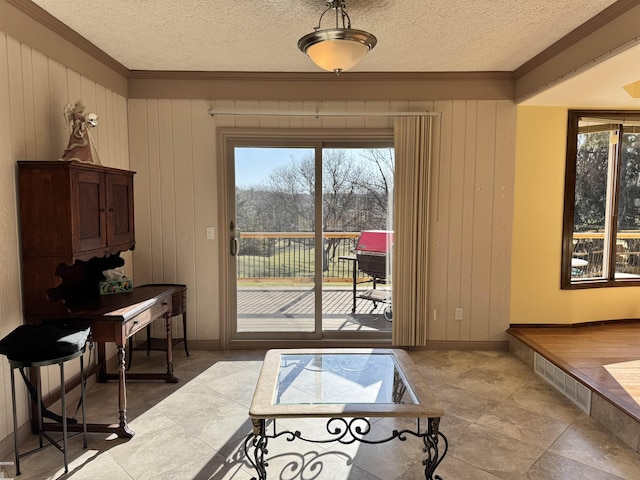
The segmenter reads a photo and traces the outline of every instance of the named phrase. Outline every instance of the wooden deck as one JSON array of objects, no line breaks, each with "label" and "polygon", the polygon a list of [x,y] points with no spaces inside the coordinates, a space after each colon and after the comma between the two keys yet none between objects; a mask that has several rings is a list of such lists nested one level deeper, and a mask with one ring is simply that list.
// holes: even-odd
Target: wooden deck
[{"label": "wooden deck", "polygon": [[[238,289],[238,332],[311,332],[314,327],[314,293],[312,288],[276,287],[249,287]],[[325,287],[323,291],[322,315],[323,321],[323,330],[348,331],[381,331],[390,332],[392,324],[385,320],[382,313],[386,305],[378,303],[375,309],[372,300],[356,299],[356,312],[352,314],[353,296],[351,288]]]},{"label": "wooden deck", "polygon": [[609,323],[597,325],[566,327],[525,327],[509,328],[508,333],[522,342],[564,371],[613,404],[640,423],[640,322],[632,323]]}]

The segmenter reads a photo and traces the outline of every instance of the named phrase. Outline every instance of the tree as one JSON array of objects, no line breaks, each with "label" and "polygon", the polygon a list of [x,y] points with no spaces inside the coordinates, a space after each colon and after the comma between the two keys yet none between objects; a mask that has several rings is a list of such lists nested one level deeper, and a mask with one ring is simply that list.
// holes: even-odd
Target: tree
[{"label": "tree", "polygon": [[395,164],[394,150],[390,148],[385,149],[376,149],[366,150],[362,155],[363,159],[371,164],[372,168],[367,168],[365,171],[369,174],[360,181],[360,186],[370,195],[373,202],[378,208],[374,211],[378,213],[375,223],[382,224],[379,228],[384,229],[387,223],[387,214],[389,210],[389,201],[393,191]]},{"label": "tree", "polygon": [[[322,161],[322,223],[324,231],[361,231],[367,229],[386,229],[388,224],[387,216],[390,196],[393,189],[393,177],[394,165],[393,148],[383,149],[324,149]],[[315,163],[313,155],[299,159],[291,159],[286,165],[274,169],[267,177],[265,182],[250,189],[238,189],[237,194],[238,227],[245,230],[283,232],[314,232],[315,219]],[[341,239],[326,239],[323,246],[325,268],[341,246]]]},{"label": "tree", "polygon": [[605,223],[605,213],[609,151],[609,131],[579,135],[576,166],[575,202],[574,217],[574,230],[578,232],[584,231],[603,230]]},{"label": "tree", "polygon": [[314,186],[313,159],[305,158],[301,160],[292,160],[285,166],[277,168],[268,175],[266,182],[262,187],[266,194],[265,201],[259,208],[263,212],[269,211],[273,216],[273,223],[269,230],[286,232],[297,231],[312,231],[314,211],[313,206]]},{"label": "tree", "polygon": [[624,135],[622,147],[621,164],[621,183],[618,201],[618,214],[619,230],[640,230],[640,135],[633,133]]},{"label": "tree", "polygon": [[[359,154],[343,149],[325,149],[322,162],[323,194],[322,225],[326,231],[357,231],[365,229],[386,229],[387,210],[393,183],[393,149],[366,150]],[[309,156],[297,160],[291,159],[285,166],[274,169],[268,176],[266,182],[256,188],[264,193],[263,202],[253,207],[257,215],[261,218],[262,230],[275,231],[314,231],[315,170],[313,157]]]},{"label": "tree", "polygon": [[[609,177],[610,145],[611,130],[593,133],[579,134],[576,167],[574,226],[575,231],[603,231],[606,221],[606,206]],[[620,188],[618,198],[618,229],[623,230],[636,230],[640,228],[640,159],[639,155],[640,143],[640,135],[629,133],[622,136],[620,167]]]}]

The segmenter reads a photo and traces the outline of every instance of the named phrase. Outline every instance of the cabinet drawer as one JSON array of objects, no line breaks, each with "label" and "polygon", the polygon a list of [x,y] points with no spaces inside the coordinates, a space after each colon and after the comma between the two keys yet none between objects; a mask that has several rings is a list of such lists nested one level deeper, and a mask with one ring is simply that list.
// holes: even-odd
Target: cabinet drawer
[{"label": "cabinet drawer", "polygon": [[170,310],[171,300],[171,295],[166,295],[156,299],[152,305],[125,323],[125,338],[129,337],[148,325],[155,320],[161,317]]}]

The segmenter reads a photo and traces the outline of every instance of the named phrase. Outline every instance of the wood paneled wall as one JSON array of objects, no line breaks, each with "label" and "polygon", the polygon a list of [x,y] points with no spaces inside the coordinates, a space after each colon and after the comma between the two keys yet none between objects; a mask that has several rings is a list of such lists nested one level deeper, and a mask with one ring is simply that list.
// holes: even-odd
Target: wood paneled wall
[{"label": "wood paneled wall", "polygon": [[[431,279],[429,339],[433,341],[505,341],[508,324],[513,187],[515,156],[515,130],[516,108],[512,101],[470,101],[466,100],[423,102],[375,101],[332,102],[136,99],[129,99],[129,111],[131,168],[137,171],[135,192],[137,248],[134,253],[134,281],[138,284],[150,282],[185,283],[189,285],[189,338],[200,341],[220,340],[219,304],[223,301],[218,277],[220,240],[227,242],[226,230],[220,223],[217,186],[221,158],[217,158],[216,131],[217,127],[280,128],[393,128],[392,119],[385,117],[327,117],[247,116],[243,115],[210,117],[207,112],[210,108],[252,111],[377,111],[428,110],[442,113],[435,121],[432,194],[433,204],[430,272],[425,272]],[[205,240],[205,226],[215,226],[215,240]],[[455,320],[455,307],[463,308],[463,320]]]},{"label": "wood paneled wall", "polygon": [[[515,144],[516,108],[510,101],[453,101],[435,103],[434,109],[442,113],[439,125],[436,129],[432,189],[432,232],[430,252],[430,316],[429,337],[430,341],[505,341],[509,320],[510,283]],[[462,308],[462,320],[455,320],[455,308]]]},{"label": "wood paneled wall", "polygon": [[[92,133],[103,165],[129,169],[127,113],[127,99],[121,96],[0,32],[0,242],[4,259],[0,268],[0,338],[6,335],[23,322],[22,312],[17,185],[17,160],[52,160],[61,156],[70,134],[63,115],[64,106],[81,98],[88,111],[98,113],[100,124]],[[8,363],[3,356],[0,360],[0,441],[13,431]],[[28,417],[25,391],[19,378],[19,425],[25,423]],[[43,375],[43,388],[48,391],[50,382],[57,389],[59,374],[57,367]],[[130,263],[130,253],[123,257]],[[78,371],[70,370],[70,376]]]}]

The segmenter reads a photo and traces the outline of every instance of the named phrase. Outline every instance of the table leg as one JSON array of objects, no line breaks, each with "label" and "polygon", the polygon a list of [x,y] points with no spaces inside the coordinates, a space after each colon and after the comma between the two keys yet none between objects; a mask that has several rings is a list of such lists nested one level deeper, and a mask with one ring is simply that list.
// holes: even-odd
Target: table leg
[{"label": "table leg", "polygon": [[172,348],[172,317],[169,311],[165,316],[165,325],[167,345],[166,351],[167,371],[167,375],[172,381],[177,382],[178,380],[173,374]]},{"label": "table leg", "polygon": [[[424,444],[423,450],[427,455],[423,462],[426,480],[443,480],[439,475],[435,475],[435,471],[446,455],[448,448],[448,442],[445,436],[439,430],[440,418],[428,418],[427,429],[421,428],[421,421],[417,418],[417,428],[413,430],[394,430],[387,438],[366,438],[371,429],[371,424],[368,418],[359,417],[347,419],[340,417],[328,418],[326,428],[327,438],[308,438],[302,435],[300,431],[277,430],[274,419],[268,434],[266,430],[267,426],[267,419],[252,419],[253,430],[246,438],[244,444],[244,455],[258,474],[250,480],[266,480],[268,463],[264,460],[268,452],[268,439],[283,436],[289,441],[296,439],[311,443],[324,444],[336,442],[343,445],[348,445],[358,442],[365,444],[381,444],[397,439],[404,442],[409,434],[422,439]],[[302,459],[301,464],[296,466],[302,473],[307,467]]]},{"label": "table leg", "polygon": [[126,344],[117,345],[118,371],[119,404],[119,419],[118,436],[123,437],[132,437],[135,433],[129,429],[127,422],[126,411],[127,406],[126,391]]},{"label": "table leg", "polygon": [[[107,373],[104,360],[105,356],[104,342],[98,342],[98,360],[100,363],[98,374],[98,380],[104,382],[110,379],[117,379],[119,396],[118,400],[119,416],[119,422],[117,426],[114,424],[80,423],[68,424],[66,428],[70,432],[110,433],[126,439],[134,437],[135,432],[128,427],[126,412],[127,407],[126,392],[126,365],[125,354],[126,350],[125,345],[116,345],[117,349],[117,374]],[[46,431],[61,431],[62,427],[59,423],[51,422],[46,424]],[[81,377],[80,382],[84,382]]]},{"label": "table leg", "polygon": [[[268,438],[265,434],[266,424],[266,420],[262,419],[252,419],[253,425],[253,430],[251,434],[249,434],[245,441],[244,448],[245,455],[248,460],[255,469],[258,476],[251,479],[252,480],[267,480],[267,475],[266,468],[269,464],[265,462],[265,457],[268,453],[267,446]],[[253,455],[250,455],[249,449],[253,449]]]},{"label": "table leg", "polygon": [[[166,355],[167,365],[166,373],[144,373],[130,372],[125,375],[128,380],[140,380],[144,381],[161,380],[167,383],[177,383],[178,379],[173,375],[172,346],[172,337],[171,333],[172,319],[170,311],[163,315],[165,319],[165,324],[167,343]],[[103,380],[101,381],[114,380],[121,381],[121,378],[125,373],[118,368],[118,373],[106,372],[106,368],[102,361],[101,369]],[[125,352],[120,353],[120,347],[118,344],[118,354],[124,358]],[[99,345],[100,351],[104,352],[104,345]],[[122,341],[127,344],[127,338]]]},{"label": "table leg", "polygon": [[[448,450],[448,442],[446,438],[439,430],[440,418],[429,418],[428,421],[427,433],[423,437],[424,446],[423,451],[427,454],[427,458],[422,462],[425,467],[425,480],[442,480],[439,475],[434,475],[435,470],[442,461]],[[441,450],[439,443],[441,439],[443,448]]]},{"label": "table leg", "polygon": [[183,332],[183,340],[184,348],[186,356],[190,356],[188,349],[187,338],[187,315],[186,306],[185,309],[183,313],[182,312]]},{"label": "table leg", "polygon": [[[121,362],[124,362],[124,350],[120,354],[120,347],[124,348],[124,346],[118,346],[118,374],[107,373],[105,357],[105,342],[97,342],[98,358],[97,357],[98,369],[97,374],[99,383],[117,379],[119,382],[119,425],[114,424],[90,423],[86,424],[86,431],[93,433],[106,433],[115,434],[120,438],[130,438],[134,436],[134,432],[128,427],[126,416],[126,386],[125,379],[120,368]],[[85,430],[84,424],[74,423],[69,423],[67,427],[68,432],[74,432],[83,433]],[[47,422],[43,428],[48,431],[54,431],[58,432],[62,431],[62,425],[56,422]],[[32,415],[33,419],[37,419],[37,405],[33,406]],[[36,425],[33,421],[33,433],[37,433]],[[82,377],[79,381],[83,381]]]}]

